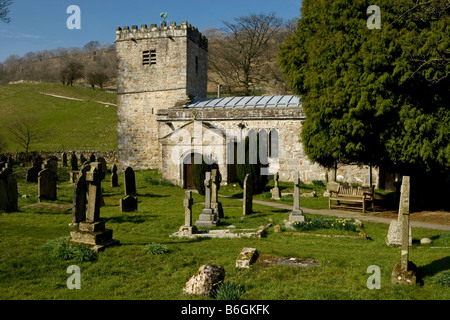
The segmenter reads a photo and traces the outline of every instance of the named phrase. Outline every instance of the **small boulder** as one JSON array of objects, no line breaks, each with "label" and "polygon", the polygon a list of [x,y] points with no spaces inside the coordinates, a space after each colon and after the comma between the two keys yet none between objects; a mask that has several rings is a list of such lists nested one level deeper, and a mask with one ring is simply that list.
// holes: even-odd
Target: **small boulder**
[{"label": "small boulder", "polygon": [[428,244],[432,243],[432,240],[428,238],[423,238],[420,240],[420,244]]},{"label": "small boulder", "polygon": [[188,280],[183,289],[184,292],[190,294],[200,295],[208,297],[212,297],[215,287],[223,281],[225,277],[225,270],[223,266],[211,265],[204,265],[199,268],[197,273]]}]

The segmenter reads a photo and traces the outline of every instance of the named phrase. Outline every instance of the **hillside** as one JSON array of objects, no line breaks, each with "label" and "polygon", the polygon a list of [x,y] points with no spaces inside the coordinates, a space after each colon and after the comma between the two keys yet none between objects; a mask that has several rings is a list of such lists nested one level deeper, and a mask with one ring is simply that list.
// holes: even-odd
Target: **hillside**
[{"label": "hillside", "polygon": [[[20,83],[18,84],[0,85],[0,133],[6,141],[6,152],[25,151],[13,139],[12,135],[7,128],[16,121],[27,121],[31,119],[34,128],[45,135],[41,142],[31,143],[30,151],[90,150],[107,151],[117,150],[117,129],[116,125],[117,119],[116,94],[103,91],[80,87],[73,87],[52,83]],[[60,97],[69,97],[81,100],[64,99]],[[62,96],[57,97],[51,95]]]}]

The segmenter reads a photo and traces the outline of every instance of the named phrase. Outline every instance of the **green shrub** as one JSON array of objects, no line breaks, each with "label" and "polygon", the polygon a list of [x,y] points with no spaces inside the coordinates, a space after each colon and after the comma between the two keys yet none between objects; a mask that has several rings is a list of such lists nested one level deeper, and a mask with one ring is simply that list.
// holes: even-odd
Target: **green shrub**
[{"label": "green shrub", "polygon": [[152,243],[145,245],[144,250],[145,253],[148,253],[156,255],[165,254],[169,252],[169,250],[167,246],[163,244],[159,243]]},{"label": "green shrub", "polygon": [[240,295],[245,292],[244,288],[237,284],[232,282],[222,282],[224,283],[217,284],[217,288],[215,290],[213,295],[216,299],[221,300],[238,300],[240,299]]},{"label": "green shrub", "polygon": [[70,236],[59,238],[49,241],[42,246],[42,251],[52,256],[61,260],[71,260],[73,259],[79,262],[89,261],[93,261],[97,259],[98,255],[88,247],[84,245],[80,244],[74,244],[68,243]]},{"label": "green shrub", "polygon": [[292,225],[296,230],[303,231],[313,230],[320,229],[333,229],[356,232],[357,230],[355,224],[352,222],[344,219],[328,220],[322,217],[314,217],[311,219],[306,219],[302,222],[293,222]]}]

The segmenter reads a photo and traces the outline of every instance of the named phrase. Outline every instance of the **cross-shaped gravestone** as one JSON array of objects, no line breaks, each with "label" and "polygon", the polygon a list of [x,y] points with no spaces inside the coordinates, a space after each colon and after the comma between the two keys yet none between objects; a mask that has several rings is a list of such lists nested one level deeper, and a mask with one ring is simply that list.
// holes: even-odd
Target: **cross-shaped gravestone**
[{"label": "cross-shaped gravestone", "polygon": [[214,168],[211,172],[211,181],[212,179],[211,191],[212,195],[211,196],[211,207],[217,214],[219,219],[224,217],[223,212],[223,208],[221,202],[218,201],[218,192],[220,188],[221,179],[221,175],[219,170]]},{"label": "cross-shaped gravestone", "polygon": [[218,225],[220,221],[217,216],[217,215],[211,207],[211,172],[206,172],[205,177],[206,175],[205,181],[204,179],[205,191],[205,207],[199,217],[199,220],[194,224],[197,226],[204,226],[209,227]]},{"label": "cross-shaped gravestone", "polygon": [[304,217],[303,212],[300,208],[300,197],[299,184],[300,186],[299,172],[295,172],[294,175],[294,199],[293,210],[291,213],[289,217],[289,221],[286,223],[286,227],[291,228],[293,228],[291,223],[297,222],[301,222],[305,221],[305,215]]},{"label": "cross-shaped gravestone", "polygon": [[193,202],[192,195],[192,191],[186,191],[185,194],[184,204],[185,210],[185,226],[187,227],[191,227],[192,225],[192,208]]},{"label": "cross-shaped gravestone", "polygon": [[272,199],[279,200],[281,197],[281,193],[279,187],[279,174],[277,171],[274,175],[274,188],[271,189],[271,197]]}]

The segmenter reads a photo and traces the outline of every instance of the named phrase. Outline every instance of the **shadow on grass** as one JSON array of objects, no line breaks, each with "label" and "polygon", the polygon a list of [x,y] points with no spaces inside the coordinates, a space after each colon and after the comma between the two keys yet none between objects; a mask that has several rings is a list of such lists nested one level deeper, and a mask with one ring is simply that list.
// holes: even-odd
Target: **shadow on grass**
[{"label": "shadow on grass", "polygon": [[145,220],[142,216],[134,216],[122,215],[124,216],[112,217],[106,217],[101,219],[105,221],[105,222],[120,223],[118,224],[123,223],[129,222],[130,223],[140,224],[145,222],[148,221],[147,216]]},{"label": "shadow on grass", "polygon": [[418,267],[418,270],[423,277],[426,276],[432,276],[442,271],[450,270],[450,256],[448,256],[441,259],[432,261],[432,262],[426,265]]}]

